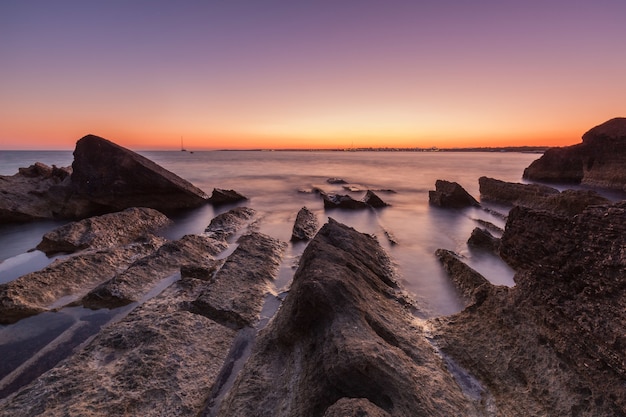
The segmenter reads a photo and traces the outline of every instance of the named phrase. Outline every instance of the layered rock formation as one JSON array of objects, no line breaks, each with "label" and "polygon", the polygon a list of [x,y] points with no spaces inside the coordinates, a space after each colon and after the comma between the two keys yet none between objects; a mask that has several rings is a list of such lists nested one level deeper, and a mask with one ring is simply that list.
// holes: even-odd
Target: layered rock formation
[{"label": "layered rock formation", "polygon": [[526,184],[506,182],[482,176],[479,181],[481,200],[495,202],[501,204],[547,210],[565,215],[572,215],[581,213],[587,206],[608,204],[609,200],[592,190],[565,190],[561,192],[554,188],[539,184]]},{"label": "layered rock formation", "polygon": [[460,314],[434,320],[435,340],[442,350],[479,379],[493,395],[498,415],[531,415],[626,416],[626,391],[624,387],[626,364],[623,352],[626,345],[626,220],[626,202],[610,205],[590,207],[574,217],[516,206],[511,212],[502,240],[501,255],[517,270],[514,288],[498,287],[488,284],[480,285],[474,294],[476,301]]},{"label": "layered rock formation", "polygon": [[178,176],[142,156],[102,138],[92,135],[87,135],[78,141],[74,153],[74,161],[71,168],[60,169],[37,164],[27,169],[21,169],[19,173],[13,176],[0,176],[0,223],[49,218],[73,219],[122,210],[131,207],[148,207],[163,211],[196,207],[206,203],[209,198],[204,192]]},{"label": "layered rock formation", "polygon": [[309,240],[313,238],[317,231],[319,227],[317,217],[313,212],[306,207],[304,207],[299,210],[292,231],[292,235],[291,240],[294,241]]},{"label": "layered rock formation", "polygon": [[626,118],[614,118],[586,132],[582,138],[582,143],[566,147],[548,149],[542,157],[531,164],[524,172],[524,177],[531,180],[560,183],[572,183],[612,189],[626,190]]}]

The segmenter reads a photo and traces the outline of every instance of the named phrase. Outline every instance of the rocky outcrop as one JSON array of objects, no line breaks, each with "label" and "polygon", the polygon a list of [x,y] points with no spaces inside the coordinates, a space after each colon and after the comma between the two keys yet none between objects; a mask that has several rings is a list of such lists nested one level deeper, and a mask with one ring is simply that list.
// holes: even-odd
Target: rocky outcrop
[{"label": "rocky outcrop", "polygon": [[438,249],[435,254],[459,291],[468,304],[476,301],[476,295],[480,288],[484,286],[491,286],[488,280],[480,274],[468,266],[461,260],[457,254],[451,251],[443,249]]},{"label": "rocky outcrop", "polygon": [[331,219],[308,245],[302,257],[289,293],[277,315],[257,339],[250,358],[217,412],[218,416],[333,416],[350,406],[365,408],[370,416],[443,415],[476,415],[475,405],[462,392],[441,358],[424,338],[414,318],[399,300],[391,262],[374,238],[360,233]]},{"label": "rocky outcrop", "polygon": [[[106,327],[74,354],[18,392],[0,402],[0,416],[44,414],[48,416],[84,415],[97,416],[126,415],[156,416],[195,416],[203,413],[211,393],[221,386],[231,370],[233,355],[238,355],[237,344],[252,342],[245,339],[252,329],[234,330],[230,319],[208,311],[236,312],[252,327],[258,319],[269,282],[276,277],[284,244],[264,235],[254,233],[240,238],[238,248],[228,258],[214,279],[204,280],[189,277],[176,281],[162,292],[135,309],[124,318]],[[203,252],[190,253],[190,262],[201,264],[207,255]],[[197,236],[192,239],[211,239]]]},{"label": "rocky outcrop", "polygon": [[306,207],[304,207],[299,210],[292,230],[292,234],[291,241],[295,241],[308,240],[312,239],[316,233],[319,227],[317,217],[315,214]]},{"label": "rocky outcrop", "polygon": [[71,168],[64,168],[50,167],[41,163],[37,163],[27,168],[20,168],[19,172],[12,176],[0,176],[0,223],[22,222],[40,219],[59,218],[61,210],[61,205],[57,200],[57,196],[51,190],[64,185],[63,189],[69,184]]},{"label": "rocky outcrop", "polygon": [[374,208],[380,208],[389,206],[389,204],[385,202],[376,194],[372,191],[368,190],[365,195],[363,199],[364,202],[368,205]]},{"label": "rocky outcrop", "polygon": [[461,208],[473,206],[479,206],[479,203],[461,186],[457,183],[443,180],[437,180],[435,184],[436,189],[429,191],[429,203],[440,207],[455,208]]},{"label": "rocky outcrop", "polygon": [[142,208],[130,208],[121,212],[96,216],[79,221],[69,223],[46,233],[36,248],[44,252],[48,255],[61,252],[69,253],[88,248],[106,248],[125,245],[138,240],[147,234],[153,233],[172,222],[167,217],[154,209]]},{"label": "rocky outcrop", "polygon": [[71,169],[60,169],[39,164],[23,170],[13,176],[0,176],[0,192],[3,197],[0,201],[0,223],[32,220],[46,218],[77,219],[121,210],[131,207],[147,207],[163,211],[196,207],[206,203],[208,197],[204,192],[178,176],[142,156],[102,138],[89,134],[78,141],[74,153],[74,160]]},{"label": "rocky outcrop", "polygon": [[506,182],[482,176],[479,180],[480,191],[482,200],[495,202],[500,204],[524,206],[525,207],[546,210],[565,215],[572,215],[580,213],[588,206],[608,204],[609,200],[592,190],[565,190],[561,192],[551,187],[538,184],[526,184]]},{"label": "rocky outcrop", "polygon": [[612,189],[626,190],[626,118],[614,118],[586,132],[582,138],[582,143],[566,147],[548,149],[541,158],[533,162],[524,172],[524,178],[537,181],[561,183],[572,183]]},{"label": "rocky outcrop", "polygon": [[610,205],[590,207],[574,217],[521,207],[511,209],[503,237],[500,253],[517,271],[515,277],[516,287],[510,288],[483,284],[477,294],[477,301],[461,313],[448,317],[432,320],[434,339],[443,352],[476,377],[493,395],[493,405],[499,415],[529,415],[626,416],[626,392],[623,388],[626,372],[623,350],[626,343],[626,256],[626,202]]}]

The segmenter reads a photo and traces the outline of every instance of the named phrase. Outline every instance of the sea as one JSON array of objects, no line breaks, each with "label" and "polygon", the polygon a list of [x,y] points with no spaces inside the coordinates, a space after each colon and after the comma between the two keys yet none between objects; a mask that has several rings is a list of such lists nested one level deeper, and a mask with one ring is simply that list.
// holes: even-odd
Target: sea
[{"label": "sea", "polygon": [[[476,198],[480,198],[478,177],[486,176],[512,182],[522,182],[523,169],[541,155],[534,153],[495,152],[238,151],[140,151],[139,153],[197,186],[210,195],[213,188],[233,189],[249,198],[241,204],[257,211],[256,231],[289,242],[296,214],[304,205],[316,214],[321,226],[331,218],[377,238],[393,261],[399,283],[421,305],[421,314],[429,317],[452,314],[463,309],[463,302],[433,253],[440,248],[454,250],[468,264],[496,285],[514,286],[514,271],[493,254],[470,248],[466,243],[473,229],[490,223],[493,231],[505,226],[508,207],[485,203],[479,208],[447,209],[429,205],[428,194],[438,178],[457,182]],[[61,336],[80,323],[81,330],[64,337],[73,340],[63,352],[78,344],[112,318],[126,313],[132,306],[120,311],[93,311],[75,307],[64,308],[0,327],[0,354],[5,359],[0,367],[0,399],[26,381],[16,382],[16,368],[32,365],[31,378],[44,371],[46,367],[39,369],[33,358],[39,355],[43,363],[46,349],[58,352],[49,345],[60,342]],[[44,267],[56,259],[34,249],[45,233],[65,223],[61,221],[41,221],[24,224],[0,226],[0,284]],[[72,151],[0,151],[0,175],[13,175],[21,168],[39,162],[60,167],[72,165]],[[187,234],[201,234],[214,216],[230,208],[207,206],[171,215],[174,225],[161,233],[168,239],[177,239]],[[316,189],[362,198],[367,190],[372,190],[390,205],[386,208],[358,210],[326,209]],[[289,243],[276,285],[276,293],[288,293],[290,283],[306,243]],[[343,179],[347,184],[330,183],[328,179]],[[76,333],[85,333],[81,338],[73,339]],[[153,295],[171,281],[155,289]]]}]

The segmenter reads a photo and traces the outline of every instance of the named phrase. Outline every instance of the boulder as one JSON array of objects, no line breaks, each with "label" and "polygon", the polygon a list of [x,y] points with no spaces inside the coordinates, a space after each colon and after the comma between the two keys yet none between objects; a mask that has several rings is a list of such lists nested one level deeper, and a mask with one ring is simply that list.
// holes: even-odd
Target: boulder
[{"label": "boulder", "polygon": [[148,207],[163,211],[196,207],[206,203],[208,196],[192,184],[144,157],[103,138],[92,135],[87,135],[79,140],[76,145],[72,167],[71,184],[72,198],[85,200],[85,204],[78,212],[72,213],[73,217],[84,217],[91,214],[114,211],[132,207]]},{"label": "boulder", "polygon": [[216,206],[218,205],[233,204],[242,201],[247,200],[247,197],[246,197],[234,190],[229,190],[214,188],[211,197],[209,198],[209,202]]},{"label": "boulder", "polygon": [[291,241],[309,240],[313,238],[319,227],[317,217],[315,214],[306,207],[304,207],[299,210],[292,230],[292,234]]},{"label": "boulder", "polygon": [[524,170],[523,177],[529,180],[559,183],[572,183],[612,189],[626,190],[626,118],[621,117],[612,119],[591,129],[582,136],[582,143],[566,147],[552,148],[547,150],[541,158],[535,161]]},{"label": "boulder", "polygon": [[380,208],[384,207],[389,206],[389,204],[385,202],[376,194],[372,191],[368,190],[365,195],[363,199],[363,203],[364,202],[368,205],[374,208]]},{"label": "boulder", "polygon": [[93,248],[106,248],[124,245],[138,240],[147,234],[153,233],[172,222],[166,216],[156,210],[147,208],[130,208],[120,212],[91,217],[77,222],[72,222],[46,233],[36,248],[44,252],[48,255],[61,252],[71,253],[82,249]]},{"label": "boulder", "polygon": [[437,180],[435,184],[436,189],[433,191],[429,191],[429,203],[440,207],[455,208],[461,208],[480,205],[464,188],[457,183],[443,180]]},{"label": "boulder", "polygon": [[347,184],[347,181],[343,180],[345,179],[337,178],[328,178],[327,181],[327,183],[332,184]]},{"label": "boulder", "polygon": [[319,193],[322,197],[324,202],[324,207],[327,209],[333,208],[354,209],[379,208],[389,206],[372,191],[368,190],[362,200],[357,200],[348,195],[332,194],[328,194],[323,192]]},{"label": "boulder", "polygon": [[257,338],[250,357],[217,411],[217,416],[332,416],[349,406],[365,408],[370,416],[445,415],[473,415],[477,413],[474,403],[464,395],[452,376],[448,373],[445,363],[424,337],[415,319],[400,301],[391,261],[375,239],[330,219],[317,234],[304,251],[290,290],[276,316]]}]

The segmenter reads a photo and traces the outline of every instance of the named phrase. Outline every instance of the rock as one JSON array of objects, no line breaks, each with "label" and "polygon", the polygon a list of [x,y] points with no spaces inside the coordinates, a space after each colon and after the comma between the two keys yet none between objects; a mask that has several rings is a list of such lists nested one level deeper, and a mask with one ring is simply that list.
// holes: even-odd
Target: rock
[{"label": "rock", "polygon": [[438,249],[435,254],[445,269],[464,298],[470,303],[476,302],[476,294],[482,286],[490,287],[492,284],[478,272],[468,266],[459,259],[458,255],[451,251],[443,249]]},{"label": "rock", "polygon": [[480,177],[479,182],[481,195],[481,199],[496,202],[501,204],[516,205],[532,208],[546,210],[565,215],[572,215],[580,213],[587,207],[593,205],[600,205],[609,203],[609,200],[601,196],[597,192],[590,190],[565,190],[561,192],[553,188],[544,185],[511,183],[485,177]]},{"label": "rock", "polygon": [[154,251],[163,243],[163,239],[151,236],[141,241],[118,247],[81,253],[71,257],[57,260],[42,270],[30,273],[10,282],[0,285],[0,324],[8,324],[56,307],[54,303],[65,297],[64,305],[71,301],[68,297],[75,299],[79,298],[95,286],[114,277],[118,273],[137,259]]},{"label": "rock", "polygon": [[429,191],[429,203],[440,207],[455,208],[461,208],[473,206],[479,206],[479,203],[464,189],[458,184],[459,183],[442,180],[437,180],[435,185],[436,189],[433,191]]},{"label": "rock", "polygon": [[324,417],[390,417],[390,414],[386,412],[365,398],[342,398],[327,409],[323,416]]},{"label": "rock", "polygon": [[398,300],[398,290],[390,260],[375,239],[329,219],[304,251],[290,290],[276,316],[257,338],[250,357],[217,412],[217,416],[312,416],[335,415],[349,404],[365,408],[371,416],[444,415],[476,415],[475,406],[463,393],[448,371],[443,361],[424,338],[414,318]]},{"label": "rock", "polygon": [[312,239],[317,231],[319,227],[317,217],[314,213],[307,208],[304,207],[299,210],[292,230],[292,234],[291,241],[308,240]]},{"label": "rock", "polygon": [[470,237],[467,242],[470,247],[477,248],[485,250],[492,252],[497,253],[500,245],[500,240],[492,235],[488,230],[476,227],[472,232]]},{"label": "rock", "polygon": [[268,285],[276,277],[280,263],[286,244],[263,234],[253,233],[238,238],[238,245],[215,276],[214,282],[193,301],[188,306],[189,311],[200,314],[231,328],[240,329],[247,326],[251,327],[258,321],[263,303],[263,297],[269,290]]},{"label": "rock", "polygon": [[368,206],[365,202],[353,199],[350,195],[345,195],[331,194],[321,193],[324,204],[325,209],[339,208],[348,209],[361,209],[368,208]]},{"label": "rock", "polygon": [[349,195],[329,194],[322,192],[319,194],[323,197],[324,205],[325,209],[336,208],[351,209],[378,208],[389,206],[373,192],[368,190],[363,199],[361,200],[356,200]]},{"label": "rock", "polygon": [[245,207],[237,207],[215,216],[207,227],[204,232],[209,237],[219,240],[225,240],[231,237],[252,219],[256,212],[253,209]]},{"label": "rock", "polygon": [[144,157],[97,136],[88,135],[77,141],[72,168],[51,168],[39,163],[27,168],[21,168],[18,174],[11,176],[0,176],[0,223],[29,221],[39,219],[79,219],[121,210],[132,207],[147,207],[162,211],[196,207],[206,203],[208,197],[203,191]]},{"label": "rock", "polygon": [[0,416],[32,416],[44,414],[49,417],[74,416],[144,416],[148,417],[169,416],[195,416],[200,414],[211,386],[216,382],[236,336],[236,332],[201,315],[194,314],[180,307],[188,300],[194,298],[208,283],[197,280],[190,279],[177,282],[163,292],[132,311],[129,315],[112,325],[107,326],[71,356],[18,392],[0,402]]},{"label": "rock", "polygon": [[37,163],[28,168],[21,168],[19,172],[12,176],[0,176],[0,219],[0,223],[20,222],[61,217],[62,204],[59,204],[57,196],[50,190],[57,188],[61,185],[69,183],[69,174],[72,168],[63,168],[49,167],[44,164]]},{"label": "rock", "polygon": [[172,222],[165,215],[153,209],[143,208],[130,208],[120,212],[92,217],[80,221],[69,223],[46,233],[36,248],[49,255],[60,252],[71,253],[82,249],[93,248],[106,248],[124,245],[138,240],[147,234],[153,233]]},{"label": "rock", "polygon": [[626,190],[626,118],[614,118],[590,130],[583,135],[581,143],[566,147],[548,149],[541,158],[535,161],[525,169],[523,177],[530,180],[547,182],[584,184],[589,186],[613,189]]},{"label": "rock", "polygon": [[364,202],[368,205],[375,208],[380,208],[384,207],[389,206],[389,204],[385,202],[377,195],[372,191],[368,190],[365,195],[363,199],[363,203]]},{"label": "rock", "polygon": [[327,183],[332,184],[346,184],[348,183],[344,180],[340,178],[329,178],[328,180],[327,178]]},{"label": "rock", "polygon": [[205,236],[187,235],[178,240],[165,243],[154,252],[141,258],[110,279],[94,288],[80,300],[80,304],[91,309],[107,308],[111,309],[139,301],[144,295],[158,283],[178,272],[184,266],[193,265],[197,268],[216,269],[219,263],[213,257],[228,247],[225,242],[217,241]]},{"label": "rock", "polygon": [[248,198],[239,193],[233,190],[227,190],[215,188],[214,189],[211,196],[208,201],[215,205],[233,204],[247,199]]},{"label": "rock", "polygon": [[88,202],[79,212],[69,213],[74,217],[82,217],[96,213],[115,211],[131,207],[148,207],[163,211],[196,207],[205,204],[208,196],[201,190],[190,183],[142,156],[102,138],[92,135],[87,135],[78,141],[74,152],[73,171],[71,177],[71,189],[78,195],[71,198],[79,198]]},{"label": "rock", "polygon": [[537,184],[524,184],[507,182],[483,176],[479,178],[479,187],[481,200],[494,202],[499,204],[533,206],[548,196],[559,194],[557,189],[543,185]]},{"label": "rock", "polygon": [[477,378],[492,393],[496,415],[579,415],[583,416],[626,415],[626,391],[622,388],[626,375],[626,365],[623,352],[626,345],[626,257],[626,201],[609,205],[589,207],[576,216],[566,216],[543,210],[516,207],[511,210],[502,240],[501,255],[516,269],[515,288],[484,286],[480,292],[481,302],[453,316],[432,320],[434,340],[444,353]]}]

